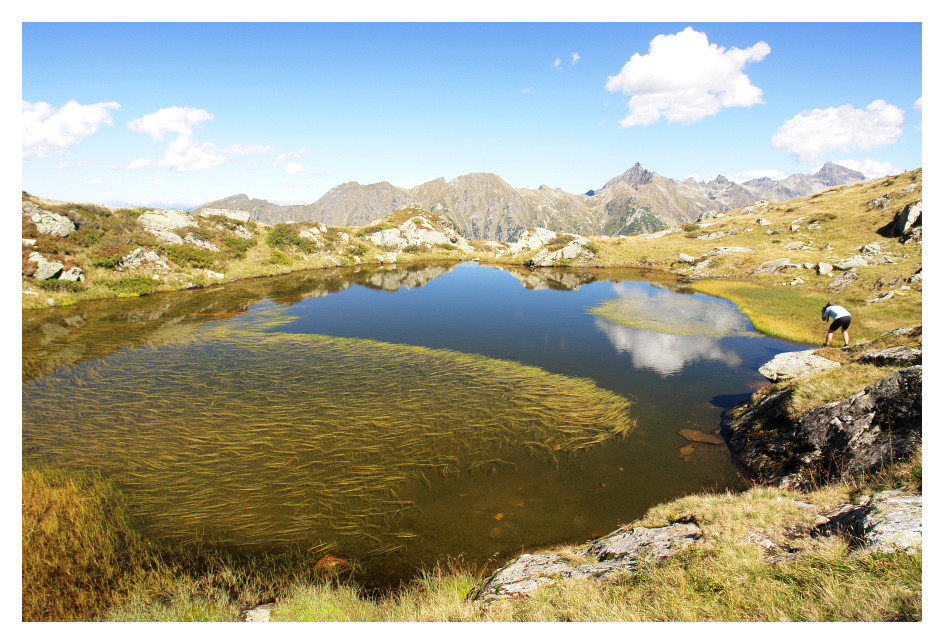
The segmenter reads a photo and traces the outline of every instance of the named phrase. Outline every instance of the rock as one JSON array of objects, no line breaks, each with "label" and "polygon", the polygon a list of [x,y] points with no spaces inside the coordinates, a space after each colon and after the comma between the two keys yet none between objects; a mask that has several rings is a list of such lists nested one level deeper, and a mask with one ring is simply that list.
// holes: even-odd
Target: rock
[{"label": "rock", "polygon": [[696,523],[683,522],[661,527],[651,528],[639,526],[620,529],[574,552],[577,557],[592,558],[591,563],[577,563],[558,554],[523,554],[478,584],[469,594],[469,598],[478,603],[488,603],[499,599],[525,595],[541,587],[555,583],[559,579],[587,579],[595,581],[605,580],[617,574],[633,574],[643,565],[661,561],[682,551],[701,537],[702,533]]},{"label": "rock", "polygon": [[796,251],[801,250],[807,247],[807,242],[799,241],[795,241],[784,245],[784,249],[791,251]]},{"label": "rock", "polygon": [[791,286],[800,285],[804,283],[803,279],[799,277],[795,277],[790,283]]},{"label": "rock", "polygon": [[918,226],[911,229],[907,232],[900,238],[900,242],[904,244],[915,243],[922,243],[922,233],[923,227]]},{"label": "rock", "polygon": [[715,247],[715,249],[704,256],[709,257],[714,257],[734,253],[754,252],[753,249],[745,247]]},{"label": "rock", "polygon": [[242,611],[239,616],[239,620],[243,622],[269,622],[275,605],[274,603],[268,603],[255,606],[255,607]]},{"label": "rock", "polygon": [[22,247],[24,248],[31,247],[35,246],[37,240],[35,239],[22,238]]},{"label": "rock", "polygon": [[914,554],[922,547],[922,495],[905,495],[898,491],[887,491],[876,495],[869,505],[869,512],[860,518],[854,525],[862,540],[862,549],[867,552],[876,552],[887,553],[901,551]]},{"label": "rock", "polygon": [[724,440],[720,437],[715,435],[705,433],[697,430],[684,429],[677,432],[683,437],[692,442],[711,444],[718,445],[724,444]]},{"label": "rock", "polygon": [[922,272],[920,268],[915,274],[910,277],[909,277],[907,281],[912,284],[919,282],[922,278]]},{"label": "rock", "polygon": [[842,270],[848,270],[854,268],[868,265],[866,258],[861,255],[855,255],[855,256],[842,260],[834,265],[835,268]]},{"label": "rock", "polygon": [[816,271],[818,275],[828,274],[832,272],[834,268],[831,264],[823,262],[816,263]]},{"label": "rock", "polygon": [[[191,226],[195,226],[196,222],[185,211],[156,209],[148,211],[143,214],[138,218],[138,222],[147,230],[155,234],[159,232],[171,232],[178,229]],[[174,235],[179,239],[181,237]]]},{"label": "rock", "polygon": [[798,377],[838,367],[840,363],[815,354],[813,349],[803,351],[782,353],[777,355],[758,369],[762,376],[773,382],[788,380]]},{"label": "rock", "polygon": [[801,228],[801,226],[794,224],[793,223],[790,227],[791,232],[795,232]]},{"label": "rock", "polygon": [[897,346],[864,353],[857,358],[857,361],[866,362],[882,365],[910,366],[921,362],[922,354],[921,350],[903,346]]},{"label": "rock", "polygon": [[377,256],[378,261],[382,264],[395,264],[397,260],[397,253],[393,252],[382,254]]},{"label": "rock", "polygon": [[57,279],[61,280],[77,282],[84,282],[85,278],[83,271],[80,267],[76,266],[66,271],[62,272]]},{"label": "rock", "polygon": [[867,303],[876,303],[888,301],[894,297],[895,293],[894,291],[888,291],[888,292],[870,299],[866,300]]},{"label": "rock", "polygon": [[839,291],[849,286],[858,279],[857,268],[853,268],[838,276],[827,285],[827,290],[834,291]]},{"label": "rock", "polygon": [[899,236],[909,231],[913,227],[921,226],[922,208],[922,202],[919,201],[914,204],[907,205],[897,214],[893,222],[893,236]]},{"label": "rock", "polygon": [[224,274],[213,271],[209,269],[202,269],[203,273],[207,275],[211,279],[223,280],[226,276]]},{"label": "rock", "polygon": [[567,244],[562,248],[552,251],[548,249],[542,249],[533,257],[529,261],[529,265],[545,267],[556,266],[560,265],[565,262],[569,263],[575,260],[589,260],[593,258],[594,253],[587,249],[576,239]]},{"label": "rock", "polygon": [[220,249],[214,244],[208,241],[203,240],[193,236],[193,235],[189,233],[181,240],[185,243],[194,245],[215,252],[220,252]]},{"label": "rock", "polygon": [[868,265],[883,264],[897,264],[891,256],[886,254],[876,255],[866,257],[866,262]]},{"label": "rock", "polygon": [[37,267],[32,276],[37,280],[42,280],[51,279],[59,276],[65,266],[59,261],[50,261],[41,254],[34,250],[28,257],[29,261],[35,262]]},{"label": "rock", "polygon": [[772,274],[777,273],[786,268],[796,268],[799,266],[791,263],[789,258],[780,258],[765,262],[756,267],[752,273],[753,275],[764,274]]},{"label": "rock", "polygon": [[695,258],[693,256],[683,253],[679,253],[678,257],[678,261],[682,263],[692,264],[695,262]]},{"label": "rock", "polygon": [[728,426],[729,444],[734,454],[756,482],[765,485],[807,489],[829,482],[875,472],[896,459],[904,458],[921,442],[922,422],[922,366],[913,366],[898,371],[869,385],[862,390],[842,400],[817,407],[804,413],[796,420],[791,419],[784,407],[788,391],[779,390],[752,404]]},{"label": "rock", "polygon": [[757,224],[761,226],[770,226],[773,224],[767,220],[763,218],[758,218],[756,221]]},{"label": "rock", "polygon": [[716,239],[721,238],[728,234],[723,231],[717,231],[703,235],[701,235],[696,237],[697,240],[712,240]]},{"label": "rock", "polygon": [[881,251],[881,246],[879,242],[874,242],[862,246],[859,250],[861,254],[867,256],[874,255],[878,255]]},{"label": "rock", "polygon": [[889,194],[885,194],[868,202],[868,207],[871,209],[885,209],[888,202],[891,198]]},{"label": "rock", "polygon": [[68,217],[34,207],[31,211],[30,220],[36,224],[37,229],[39,233],[60,237],[67,237],[76,230],[76,226]]}]

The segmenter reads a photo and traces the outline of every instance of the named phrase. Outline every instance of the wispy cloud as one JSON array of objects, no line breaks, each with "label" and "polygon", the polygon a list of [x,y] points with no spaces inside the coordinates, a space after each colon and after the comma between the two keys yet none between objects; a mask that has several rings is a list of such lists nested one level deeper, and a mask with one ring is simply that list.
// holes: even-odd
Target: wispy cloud
[{"label": "wispy cloud", "polygon": [[562,65],[562,62],[560,57],[556,58],[552,64],[552,67],[556,69],[560,69]]},{"label": "wispy cloud", "polygon": [[815,163],[826,153],[835,150],[867,149],[894,143],[903,134],[904,110],[879,99],[869,104],[864,110],[849,105],[804,111],[785,122],[771,139],[771,146],[775,149],[788,151],[798,160],[805,163]]},{"label": "wispy cloud", "polygon": [[531,94],[533,91],[533,87],[528,87],[521,90],[521,93],[526,94]]},{"label": "wispy cloud", "polygon": [[573,65],[577,63],[580,59],[580,55],[575,52],[571,54],[571,65]]},{"label": "wispy cloud", "polygon": [[95,133],[101,126],[111,126],[113,122],[111,112],[120,109],[120,104],[114,101],[82,105],[73,99],[58,109],[42,101],[34,103],[22,101],[22,154],[25,159],[37,159],[55,155],[62,155],[85,138]]},{"label": "wispy cloud", "polygon": [[204,110],[198,108],[171,106],[129,121],[128,126],[129,130],[144,132],[150,135],[155,140],[162,140],[166,133],[172,133],[192,137],[194,128],[204,122],[214,120],[214,115]]},{"label": "wispy cloud", "polygon": [[760,61],[772,50],[763,40],[747,49],[725,48],[709,42],[707,36],[689,27],[675,35],[659,35],[651,40],[648,54],[634,54],[617,75],[608,77],[606,88],[613,93],[618,91],[631,96],[629,103],[630,114],[619,122],[622,127],[652,124],[664,117],[668,122],[690,123],[718,112],[723,108],[739,106],[746,107],[763,103],[761,90],[753,85],[743,69],[747,63]]},{"label": "wispy cloud", "polygon": [[80,169],[89,167],[93,165],[93,162],[89,160],[82,160],[84,161],[72,162],[73,163],[66,162],[62,162],[57,165],[57,170],[63,171],[70,169]]},{"label": "wispy cloud", "polygon": [[737,173],[728,178],[735,183],[744,183],[753,179],[768,178],[775,180],[784,180],[787,176],[784,172],[774,169],[756,169]]}]

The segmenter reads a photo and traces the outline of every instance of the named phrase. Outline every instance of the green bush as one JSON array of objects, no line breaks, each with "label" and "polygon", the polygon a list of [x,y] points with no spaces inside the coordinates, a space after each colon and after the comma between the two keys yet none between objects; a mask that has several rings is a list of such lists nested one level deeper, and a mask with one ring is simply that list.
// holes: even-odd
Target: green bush
[{"label": "green bush", "polygon": [[700,230],[700,226],[696,225],[698,224],[690,223],[692,224],[688,224],[683,227],[683,231],[687,232],[691,232]]},{"label": "green bush", "polygon": [[345,251],[346,254],[357,256],[363,256],[369,251],[368,247],[362,244],[358,243],[354,245],[347,247]]},{"label": "green bush", "polygon": [[278,250],[272,250],[270,257],[267,262],[268,264],[289,266],[293,263],[290,257],[284,253]]},{"label": "green bush", "polygon": [[187,244],[169,244],[161,248],[162,252],[172,261],[181,266],[187,266],[195,268],[208,268],[216,270],[221,270],[225,265],[225,256],[222,252],[217,252]]},{"label": "green bush", "polygon": [[126,276],[115,279],[102,280],[97,283],[119,296],[132,296],[143,295],[155,292],[160,284],[160,281],[146,276]]},{"label": "green bush", "polygon": [[224,247],[236,258],[241,259],[245,256],[249,249],[256,245],[256,241],[253,239],[245,239],[238,237],[224,237],[221,241]]},{"label": "green bush", "polygon": [[54,291],[77,292],[83,291],[87,288],[80,282],[68,280],[60,280],[56,278],[52,278],[50,279],[42,280],[37,282],[37,285],[45,291]]}]

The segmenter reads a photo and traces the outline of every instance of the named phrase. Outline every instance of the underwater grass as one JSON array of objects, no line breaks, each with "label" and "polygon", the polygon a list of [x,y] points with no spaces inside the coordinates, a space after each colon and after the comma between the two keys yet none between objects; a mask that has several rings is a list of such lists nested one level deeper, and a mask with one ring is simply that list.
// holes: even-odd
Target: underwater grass
[{"label": "underwater grass", "polygon": [[646,329],[669,335],[708,336],[738,336],[759,335],[750,329],[743,317],[726,302],[691,298],[691,297],[639,297],[610,299],[590,308],[586,312],[624,326]]},{"label": "underwater grass", "polygon": [[78,468],[98,468],[128,492],[132,516],[152,536],[186,542],[263,548],[280,545],[319,548],[336,541],[359,541],[372,552],[388,552],[410,537],[385,528],[389,520],[412,507],[412,500],[399,497],[404,487],[413,482],[508,466],[510,455],[528,452],[551,459],[581,450],[633,429],[627,400],[584,379],[556,375],[535,367],[463,353],[355,339],[259,332],[279,319],[278,314],[255,316],[248,331],[237,331],[225,321],[191,337],[117,352],[104,359],[66,367],[23,385],[23,457]]}]

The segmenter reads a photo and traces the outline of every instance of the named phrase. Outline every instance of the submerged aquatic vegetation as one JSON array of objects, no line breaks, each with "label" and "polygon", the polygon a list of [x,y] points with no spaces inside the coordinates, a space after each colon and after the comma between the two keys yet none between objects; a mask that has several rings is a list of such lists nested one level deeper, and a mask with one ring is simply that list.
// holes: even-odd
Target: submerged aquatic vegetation
[{"label": "submerged aquatic vegetation", "polygon": [[367,542],[373,552],[387,552],[408,538],[386,523],[412,506],[399,492],[413,482],[509,465],[522,454],[566,455],[632,430],[628,401],[588,380],[552,374],[542,369],[476,355],[366,340],[270,332],[282,308],[254,314],[237,329],[225,319],[188,338],[119,351],[103,359],[67,367],[23,385],[23,457],[75,467],[100,469],[130,494],[133,516],[148,534],[181,542],[206,542],[251,548],[278,545],[316,547],[341,539]]},{"label": "submerged aquatic vegetation", "polygon": [[607,300],[587,310],[591,314],[625,326],[646,329],[669,335],[708,336],[724,337],[757,335],[742,316],[727,302],[711,300],[669,296],[665,297],[638,297]]}]

